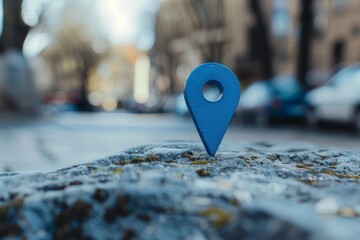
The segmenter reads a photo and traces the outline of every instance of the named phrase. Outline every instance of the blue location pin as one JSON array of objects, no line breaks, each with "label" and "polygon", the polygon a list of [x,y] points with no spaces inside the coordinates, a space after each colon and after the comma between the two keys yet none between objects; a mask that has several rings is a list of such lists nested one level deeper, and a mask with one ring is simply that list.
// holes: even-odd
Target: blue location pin
[{"label": "blue location pin", "polygon": [[[205,63],[194,69],[190,74],[185,84],[184,96],[187,106],[192,117],[198,132],[205,147],[208,154],[214,156],[219,146],[226,131],[240,99],[240,87],[238,79],[232,71],[223,65],[216,63]],[[222,94],[219,99],[213,102],[207,100],[203,94],[203,88],[206,83],[216,84]]]}]

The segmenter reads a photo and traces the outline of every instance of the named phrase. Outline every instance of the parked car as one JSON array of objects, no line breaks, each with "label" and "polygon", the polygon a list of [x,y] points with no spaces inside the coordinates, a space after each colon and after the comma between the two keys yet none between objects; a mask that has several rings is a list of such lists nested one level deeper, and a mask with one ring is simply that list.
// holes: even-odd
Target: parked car
[{"label": "parked car", "polygon": [[248,122],[250,121],[260,125],[268,123],[273,120],[288,119],[295,119],[297,120],[305,118],[306,109],[304,103],[304,96],[305,94],[296,78],[290,75],[279,75],[274,77],[271,81],[260,81],[251,85],[242,93],[237,111],[237,114],[243,121]]},{"label": "parked car", "polygon": [[176,97],[174,109],[175,113],[181,115],[181,116],[185,116],[189,115],[189,113],[185,100],[184,95],[181,93]]},{"label": "parked car", "polygon": [[356,64],[344,68],[336,73],[325,85],[311,91],[306,95],[305,100],[308,106],[306,115],[308,123],[313,126],[317,125],[319,121],[333,121],[353,124],[360,131],[360,64]]}]

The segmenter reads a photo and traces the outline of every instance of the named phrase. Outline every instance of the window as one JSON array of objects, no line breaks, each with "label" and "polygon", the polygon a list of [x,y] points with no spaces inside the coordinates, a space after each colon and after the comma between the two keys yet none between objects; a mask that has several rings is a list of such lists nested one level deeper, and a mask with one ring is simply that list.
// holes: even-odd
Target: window
[{"label": "window", "polygon": [[346,6],[346,0],[333,0],[333,8],[336,10],[343,10]]}]

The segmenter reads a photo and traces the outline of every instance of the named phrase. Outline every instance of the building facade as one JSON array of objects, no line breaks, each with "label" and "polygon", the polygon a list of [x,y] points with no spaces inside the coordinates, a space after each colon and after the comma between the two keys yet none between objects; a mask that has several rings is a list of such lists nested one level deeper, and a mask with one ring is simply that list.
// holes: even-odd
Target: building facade
[{"label": "building facade", "polygon": [[315,18],[315,27],[316,33],[314,37],[313,50],[313,56],[312,67],[320,69],[331,69],[332,67],[342,63],[347,64],[358,62],[360,62],[360,1],[356,0],[339,0],[327,1],[323,0],[316,6],[318,11],[317,18]]},{"label": "building facade", "polygon": [[[157,17],[156,30],[156,43],[154,48],[157,53],[157,60],[163,68],[163,73],[171,78],[171,92],[181,92],[186,78],[190,71],[199,64],[206,61],[217,61],[229,66],[239,77],[244,84],[261,78],[261,60],[262,50],[259,46],[259,35],[256,31],[257,20],[254,11],[250,9],[250,1],[228,0],[162,0]],[[316,78],[326,78],[333,70],[334,66],[344,63],[349,64],[360,61],[360,0],[314,0],[313,4],[314,24],[313,36],[311,40],[311,55],[310,64],[312,72]],[[273,0],[271,1],[259,1],[263,18],[267,28],[271,50],[270,51],[274,74],[296,74],[299,38],[301,27],[300,17],[301,11],[301,1],[295,0]]]}]

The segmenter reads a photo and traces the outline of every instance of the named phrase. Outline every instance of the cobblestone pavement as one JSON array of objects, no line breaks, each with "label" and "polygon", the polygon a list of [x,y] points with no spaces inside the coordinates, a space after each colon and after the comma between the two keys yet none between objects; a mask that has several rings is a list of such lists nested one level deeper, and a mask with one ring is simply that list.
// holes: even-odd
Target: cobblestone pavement
[{"label": "cobblestone pavement", "polygon": [[208,240],[230,239],[265,240],[285,239],[300,240],[346,240],[359,239],[360,231],[360,190],[359,185],[360,173],[360,153],[341,151],[305,144],[290,145],[286,142],[282,144],[269,142],[246,144],[228,147],[224,146],[213,158],[207,155],[201,144],[171,142],[167,143],[142,145],[98,160],[61,169],[51,172],[38,171],[17,173],[0,173],[0,239],[162,239],[181,240],[185,239]]}]

